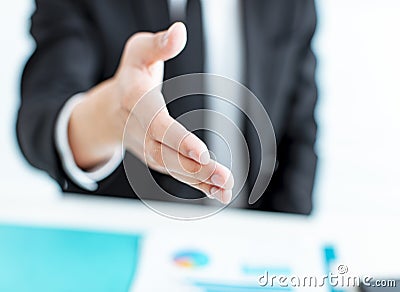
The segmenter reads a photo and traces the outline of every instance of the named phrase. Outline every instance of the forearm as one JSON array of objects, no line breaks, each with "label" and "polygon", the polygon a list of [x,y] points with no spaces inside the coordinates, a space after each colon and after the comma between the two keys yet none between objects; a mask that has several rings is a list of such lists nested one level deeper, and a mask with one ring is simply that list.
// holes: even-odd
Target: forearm
[{"label": "forearm", "polygon": [[91,169],[108,161],[115,153],[115,149],[121,145],[125,121],[121,115],[120,103],[118,101],[118,88],[114,79],[110,79],[101,83],[87,92],[84,99],[80,103],[76,105],[71,115],[68,127],[68,138],[70,147],[77,165],[83,169]]}]

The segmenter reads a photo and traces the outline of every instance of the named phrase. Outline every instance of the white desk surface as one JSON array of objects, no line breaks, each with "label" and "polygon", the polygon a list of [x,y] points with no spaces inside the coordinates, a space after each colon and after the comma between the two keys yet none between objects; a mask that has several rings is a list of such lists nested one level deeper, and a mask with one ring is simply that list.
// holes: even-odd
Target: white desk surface
[{"label": "white desk surface", "polygon": [[[398,227],[400,216],[396,217],[390,216],[377,218],[361,216],[340,216],[323,218],[276,214],[264,212],[232,209],[226,209],[218,214],[198,221],[181,221],[165,218],[155,213],[139,201],[133,200],[91,197],[76,195],[58,197],[45,203],[32,200],[26,202],[0,201],[0,223],[47,226],[127,232],[143,232],[148,233],[154,230],[170,231],[174,236],[184,236],[195,229],[198,234],[215,237],[215,244],[218,245],[218,237],[229,235],[251,238],[258,241],[267,242],[277,236],[292,241],[294,247],[299,239],[303,241],[308,238],[334,244],[338,251],[339,262],[346,265],[356,274],[369,275],[377,277],[400,277],[400,238]],[[173,208],[200,208],[192,205],[180,205],[164,203],[158,203]]]}]

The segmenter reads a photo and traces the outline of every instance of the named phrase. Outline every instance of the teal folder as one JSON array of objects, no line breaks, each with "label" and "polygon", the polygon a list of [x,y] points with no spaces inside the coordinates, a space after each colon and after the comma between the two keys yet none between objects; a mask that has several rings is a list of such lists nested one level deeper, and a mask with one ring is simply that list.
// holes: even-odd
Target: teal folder
[{"label": "teal folder", "polygon": [[62,291],[69,292],[123,292],[128,291],[134,278],[138,263],[142,236],[138,234],[128,234],[78,230],[0,225],[0,291],[9,292],[29,292],[34,291],[47,292]]}]

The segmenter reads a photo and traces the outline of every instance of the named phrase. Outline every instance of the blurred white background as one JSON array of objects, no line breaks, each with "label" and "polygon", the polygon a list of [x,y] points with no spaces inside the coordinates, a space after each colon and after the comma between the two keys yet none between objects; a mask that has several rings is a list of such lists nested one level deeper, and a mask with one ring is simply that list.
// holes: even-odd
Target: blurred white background
[{"label": "blurred white background", "polygon": [[[370,213],[378,215],[398,213],[398,208],[400,201],[399,171],[400,159],[400,89],[399,85],[400,53],[400,2],[396,0],[317,0],[319,18],[318,29],[314,45],[319,60],[318,77],[320,96],[317,113],[319,128],[318,152],[320,157],[315,195],[315,216]],[[19,83],[22,66],[33,48],[33,43],[28,34],[29,17],[33,9],[33,1],[23,0],[21,1],[1,1],[0,6],[0,34],[1,42],[0,65],[0,88],[1,92],[0,123],[0,202],[24,200],[51,200],[59,196],[58,186],[46,175],[30,167],[22,157],[16,144],[15,131],[16,112],[19,104]]]}]

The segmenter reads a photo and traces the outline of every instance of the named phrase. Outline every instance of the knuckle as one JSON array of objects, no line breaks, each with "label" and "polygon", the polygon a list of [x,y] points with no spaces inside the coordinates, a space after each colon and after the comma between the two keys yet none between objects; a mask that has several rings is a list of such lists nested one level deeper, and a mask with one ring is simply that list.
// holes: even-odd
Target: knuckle
[{"label": "knuckle", "polygon": [[179,150],[182,154],[183,153],[187,152],[188,149],[190,149],[190,145],[187,138],[189,136],[186,136],[182,138],[179,142]]},{"label": "knuckle", "polygon": [[183,166],[185,171],[191,174],[195,174],[199,173],[202,167],[201,165],[195,162],[189,161],[191,162],[185,163],[187,164]]},{"label": "knuckle", "polygon": [[153,149],[152,156],[153,161],[158,165],[161,167],[165,166],[164,165],[164,163],[162,155],[161,148],[159,147],[155,147],[157,148]]},{"label": "knuckle", "polygon": [[145,143],[144,144],[144,153],[146,157],[147,158],[151,158],[151,150],[153,142],[152,143],[151,139],[146,139]]},{"label": "knuckle", "polygon": [[151,136],[159,141],[164,138],[164,136],[169,127],[168,122],[168,117],[164,116],[164,114],[162,113],[158,113],[153,119],[151,122],[148,130],[150,135]]},{"label": "knuckle", "polygon": [[163,166],[163,162],[161,150],[161,145],[158,143],[152,140],[149,140],[146,144],[145,150],[145,154],[148,159],[149,159],[154,163],[159,166]]},{"label": "knuckle", "polygon": [[153,118],[155,119],[150,123],[148,130],[149,135],[154,138],[158,137],[158,133],[159,134],[161,130],[160,123],[158,123],[157,118]]}]

